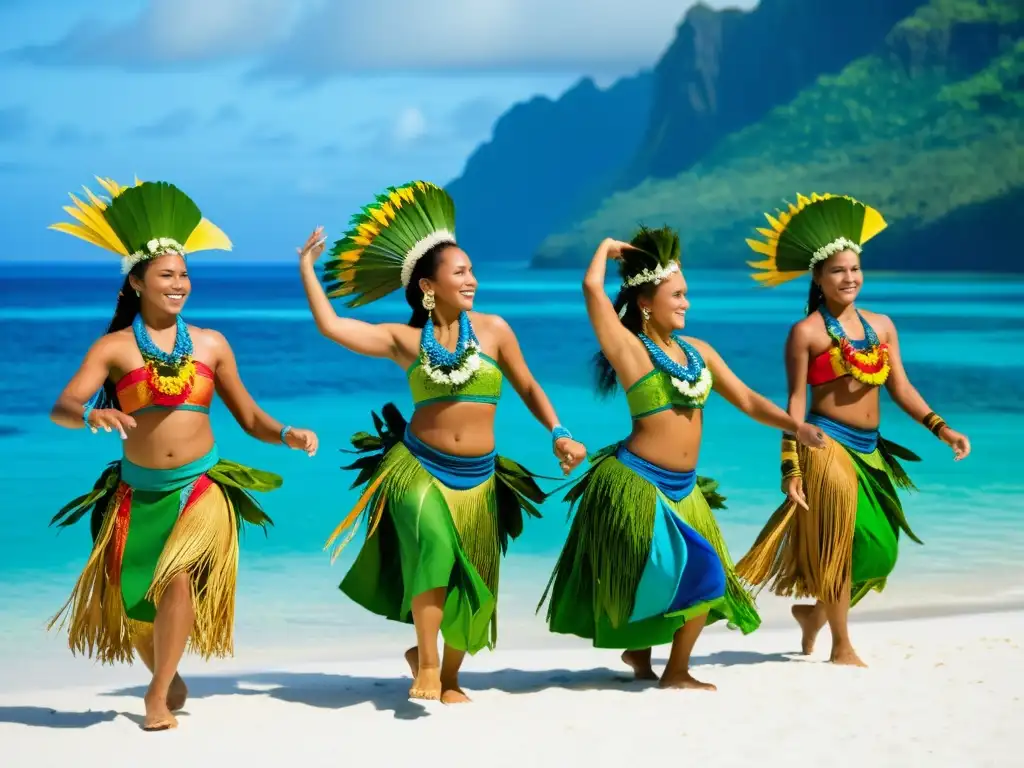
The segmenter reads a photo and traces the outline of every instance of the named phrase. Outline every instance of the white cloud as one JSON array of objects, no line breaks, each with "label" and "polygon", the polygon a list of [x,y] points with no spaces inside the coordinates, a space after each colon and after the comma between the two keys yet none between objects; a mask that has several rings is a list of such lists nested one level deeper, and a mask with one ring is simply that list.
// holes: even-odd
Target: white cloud
[{"label": "white cloud", "polygon": [[414,142],[425,134],[427,129],[426,119],[421,110],[415,107],[406,107],[399,115],[393,127],[392,136],[398,143],[409,144]]},{"label": "white cloud", "polygon": [[[391,0],[386,6],[354,0],[151,0],[138,16],[115,27],[84,23],[55,44],[23,50],[27,58],[46,63],[108,64],[127,67],[166,66],[243,58],[263,59],[260,73],[309,79],[351,72],[545,71],[578,74],[618,74],[653,64],[674,36],[676,27],[695,0],[621,0],[606,3],[593,0],[444,0],[438,4],[414,0]],[[759,0],[703,0],[710,7],[752,8]]]}]

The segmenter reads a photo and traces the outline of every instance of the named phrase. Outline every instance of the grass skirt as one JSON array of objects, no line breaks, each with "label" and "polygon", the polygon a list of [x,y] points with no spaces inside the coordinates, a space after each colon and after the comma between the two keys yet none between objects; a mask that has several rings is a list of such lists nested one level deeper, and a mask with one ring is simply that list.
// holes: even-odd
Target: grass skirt
[{"label": "grass skirt", "polygon": [[498,455],[467,458],[447,455],[426,446],[408,432],[406,422],[390,402],[382,410],[383,420],[373,413],[377,436],[362,431],[351,438],[357,452],[369,453],[347,468],[361,470],[352,487],[364,486],[359,501],[326,542],[329,548],[343,531],[350,529],[346,538],[334,549],[334,558],[354,536],[360,516],[366,519],[367,535],[358,555],[340,585],[341,591],[367,610],[391,620],[412,624],[412,599],[419,594],[439,587],[446,590],[441,632],[447,645],[473,654],[485,647],[493,649],[497,640],[497,601],[500,559],[510,541],[522,533],[524,513],[540,518],[536,506],[546,498],[527,469]]},{"label": "grass skirt", "polygon": [[546,618],[552,632],[576,635],[591,640],[595,647],[635,650],[671,642],[676,631],[688,620],[707,613],[709,623],[724,619],[747,634],[761,624],[754,603],[735,577],[729,553],[710,506],[725,507],[711,479],[693,477],[670,498],[666,483],[691,473],[670,473],[641,460],[617,445],[601,451],[564,499],[576,508],[572,526],[538,610],[551,595]]},{"label": "grass skirt", "polygon": [[271,491],[281,485],[281,477],[218,458],[215,447],[208,455],[183,467],[167,470],[153,470],[122,461],[110,463],[90,492],[71,501],[50,522],[69,527],[89,512],[93,549],[68,601],[49,624],[68,625],[71,652],[95,656],[101,663],[132,662],[134,643],[150,633],[160,600],[167,586],[181,573],[189,573],[195,620],[188,647],[205,658],[233,654],[233,628],[239,533],[243,522],[264,527],[271,522],[249,491]]},{"label": "grass skirt", "polygon": [[909,527],[897,494],[897,488],[913,489],[913,485],[896,458],[919,462],[917,455],[878,436],[876,431],[860,431],[813,414],[807,420],[819,424],[825,433],[826,446],[820,450],[797,446],[809,510],[804,510],[788,500],[775,511],[748,552],[737,565],[737,572],[746,583],[786,597],[813,598],[828,603],[837,603],[847,585],[851,586],[851,606],[872,590],[881,592],[896,564],[900,530],[917,543],[922,543]]}]

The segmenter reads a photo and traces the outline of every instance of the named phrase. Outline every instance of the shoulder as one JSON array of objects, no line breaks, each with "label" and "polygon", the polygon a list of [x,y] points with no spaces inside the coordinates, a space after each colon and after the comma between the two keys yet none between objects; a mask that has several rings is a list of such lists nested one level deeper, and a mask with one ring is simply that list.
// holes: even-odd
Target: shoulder
[{"label": "shoulder", "polygon": [[890,329],[895,327],[894,323],[888,315],[857,307],[860,313],[876,330],[880,327]]},{"label": "shoulder", "polygon": [[511,327],[504,318],[495,314],[491,314],[479,313],[474,311],[469,313],[470,320],[475,329],[489,331],[498,335],[514,334]]},{"label": "shoulder", "polygon": [[678,337],[692,346],[705,358],[716,358],[718,354],[712,345],[701,339],[689,336],[680,336]]},{"label": "shoulder", "polygon": [[189,325],[188,330],[194,341],[197,341],[213,347],[226,347],[231,348],[225,336],[220,332],[212,329]]},{"label": "shoulder", "polygon": [[105,334],[96,340],[92,345],[90,349],[90,354],[105,356],[115,354],[129,345],[134,346],[135,342],[134,332],[130,326],[127,328]]},{"label": "shoulder", "polygon": [[791,343],[809,343],[824,330],[824,322],[819,313],[813,312],[808,316],[797,322],[792,325],[789,332],[788,338]]}]

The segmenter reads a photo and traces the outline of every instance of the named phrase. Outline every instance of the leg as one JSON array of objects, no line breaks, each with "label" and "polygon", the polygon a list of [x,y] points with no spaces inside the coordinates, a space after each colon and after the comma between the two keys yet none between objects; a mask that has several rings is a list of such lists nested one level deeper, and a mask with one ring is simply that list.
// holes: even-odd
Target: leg
[{"label": "leg", "polygon": [[441,678],[442,688],[441,701],[446,704],[466,703],[470,701],[469,697],[464,693],[459,684],[458,675],[465,656],[465,651],[458,650],[445,643],[441,672]]},{"label": "leg", "polygon": [[813,653],[817,635],[827,622],[827,618],[825,604],[819,600],[813,605],[794,605],[791,611],[793,616],[800,626],[802,632],[801,647],[803,655],[809,655]]},{"label": "leg", "polygon": [[154,669],[152,681],[145,696],[146,717],[143,726],[144,730],[162,730],[177,727],[177,720],[170,712],[167,702],[171,684],[194,624],[194,609],[191,598],[191,588],[188,573],[181,573],[170,582],[160,601],[154,623],[153,645],[154,653]]},{"label": "leg", "polygon": [[[187,699],[188,690],[186,684],[176,671],[169,688],[167,700],[167,706],[170,711],[174,712],[182,709]],[[143,662],[151,674],[155,672],[154,651],[154,643],[152,634],[147,634],[132,641],[133,645],[138,656]]]},{"label": "leg", "polygon": [[699,681],[692,677],[689,671],[690,658],[695,643],[707,620],[707,614],[688,620],[676,633],[673,640],[669,659],[659,684],[660,688],[686,688],[717,691],[714,685]]},{"label": "leg", "polygon": [[658,676],[654,672],[651,664],[652,648],[624,651],[621,657],[623,662],[632,668],[636,680],[657,680]]},{"label": "leg", "polygon": [[851,591],[850,584],[846,583],[838,603],[826,604],[824,608],[832,636],[832,648],[830,658],[830,662],[837,664],[865,667],[867,666],[858,656],[851,643],[848,630],[848,619]]},{"label": "leg", "polygon": [[[440,673],[440,662],[437,645],[437,639],[442,619],[446,588],[435,588],[415,596],[412,601],[412,614],[417,637],[417,652],[415,656],[415,670],[413,683],[409,691],[409,698],[433,700],[440,700],[442,687]],[[410,653],[406,652],[406,658],[411,667]]]}]

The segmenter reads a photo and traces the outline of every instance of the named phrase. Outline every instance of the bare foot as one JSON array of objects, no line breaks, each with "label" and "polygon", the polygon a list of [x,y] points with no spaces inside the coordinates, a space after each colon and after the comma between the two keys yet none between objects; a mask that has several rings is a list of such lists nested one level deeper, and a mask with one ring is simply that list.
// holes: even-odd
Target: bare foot
[{"label": "bare foot", "polygon": [[852,646],[833,647],[830,658],[830,662],[834,664],[861,667],[867,667],[867,665],[861,660]]},{"label": "bare foot", "polygon": [[147,692],[144,700],[146,713],[142,728],[146,731],[161,731],[176,728],[178,724],[177,720],[168,708],[167,701],[168,696],[160,696]]},{"label": "bare foot", "polygon": [[409,690],[409,699],[440,700],[442,689],[440,677],[440,669],[436,666],[419,666],[412,685]]},{"label": "bare foot", "polygon": [[794,605],[791,610],[793,616],[800,626],[802,631],[801,648],[803,655],[809,655],[813,653],[817,636],[824,625],[821,615],[817,610],[815,605]]},{"label": "bare foot", "polygon": [[166,700],[167,708],[172,712],[178,711],[182,709],[187,699],[188,689],[180,675],[176,673],[171,683]]},{"label": "bare foot", "polygon": [[660,679],[659,684],[659,688],[685,689],[692,689],[713,691],[717,690],[716,686],[712,684],[702,682],[696,679],[687,671],[671,674],[667,672]]},{"label": "bare foot", "polygon": [[414,646],[405,652],[404,657],[410,668],[411,676],[415,679],[418,673],[419,660],[418,651],[418,647]]},{"label": "bare foot", "polygon": [[651,663],[651,649],[626,651],[621,656],[621,660],[627,665],[633,669],[636,680],[658,680],[658,677],[653,670]]},{"label": "bare foot", "polygon": [[445,704],[458,704],[471,702],[471,700],[459,686],[457,681],[452,683],[442,683],[441,702]]}]

